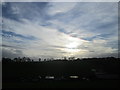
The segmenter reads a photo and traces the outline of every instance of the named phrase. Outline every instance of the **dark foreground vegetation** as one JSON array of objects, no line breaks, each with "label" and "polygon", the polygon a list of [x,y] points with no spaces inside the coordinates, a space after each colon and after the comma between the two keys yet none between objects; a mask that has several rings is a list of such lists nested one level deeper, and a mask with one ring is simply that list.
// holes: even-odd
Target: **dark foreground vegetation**
[{"label": "dark foreground vegetation", "polygon": [[65,59],[67,58],[55,60],[56,59],[48,59],[50,60],[44,59],[43,62],[40,58],[39,61],[34,61],[29,58],[24,57],[22,58],[14,58],[16,59],[3,58],[2,61],[3,73],[2,71],[3,77],[3,81],[2,79],[3,85],[3,89],[6,88],[119,88],[119,82],[120,78],[119,77],[120,73],[119,69],[120,63],[120,59],[118,58],[111,57],[103,58],[88,58],[80,59],[78,58],[76,59],[72,57],[73,58]]}]

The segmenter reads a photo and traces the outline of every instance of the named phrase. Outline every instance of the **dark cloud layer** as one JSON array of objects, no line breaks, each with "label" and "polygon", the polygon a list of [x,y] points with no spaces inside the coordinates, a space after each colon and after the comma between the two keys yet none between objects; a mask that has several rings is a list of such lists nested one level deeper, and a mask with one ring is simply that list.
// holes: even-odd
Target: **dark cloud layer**
[{"label": "dark cloud layer", "polygon": [[11,58],[22,57],[24,56],[22,52],[23,51],[18,50],[14,50],[10,49],[11,50],[3,49],[2,50],[2,56],[5,57]]}]

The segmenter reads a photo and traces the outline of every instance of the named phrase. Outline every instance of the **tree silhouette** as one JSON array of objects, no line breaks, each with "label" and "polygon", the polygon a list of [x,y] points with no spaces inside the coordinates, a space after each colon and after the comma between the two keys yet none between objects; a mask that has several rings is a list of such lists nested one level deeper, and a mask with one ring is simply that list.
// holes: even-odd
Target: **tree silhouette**
[{"label": "tree silhouette", "polygon": [[39,63],[41,60],[41,58],[39,58]]}]

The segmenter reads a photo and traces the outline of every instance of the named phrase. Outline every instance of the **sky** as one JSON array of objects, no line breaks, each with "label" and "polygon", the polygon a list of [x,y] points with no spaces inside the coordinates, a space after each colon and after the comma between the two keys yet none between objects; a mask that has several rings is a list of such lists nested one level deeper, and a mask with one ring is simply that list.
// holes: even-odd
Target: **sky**
[{"label": "sky", "polygon": [[6,2],[2,3],[2,32],[0,32],[2,36],[2,43],[0,43],[0,47],[2,47],[2,53],[3,57],[15,58],[16,57],[24,57],[24,56],[33,58],[51,58],[72,57],[84,58],[91,57],[105,57],[112,56],[117,57],[118,55],[118,3],[116,2]]},{"label": "sky", "polygon": [[0,0],[3,2],[119,2],[119,0]]}]

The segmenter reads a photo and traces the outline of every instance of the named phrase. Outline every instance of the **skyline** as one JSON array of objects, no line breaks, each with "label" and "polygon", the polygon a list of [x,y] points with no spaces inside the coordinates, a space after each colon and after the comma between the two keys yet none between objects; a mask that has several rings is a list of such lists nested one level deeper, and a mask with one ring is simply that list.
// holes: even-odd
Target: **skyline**
[{"label": "skyline", "polygon": [[67,57],[72,56],[80,58],[89,57],[104,57],[111,56],[118,57],[118,3],[116,2],[82,2],[28,2],[19,2],[21,3],[15,2],[11,2],[7,3],[2,4],[2,17],[3,21],[2,26],[2,33],[1,31],[2,39],[2,43],[1,45],[2,49],[3,57],[8,57],[12,58],[17,57],[22,57],[27,56],[27,57],[56,58]]}]

